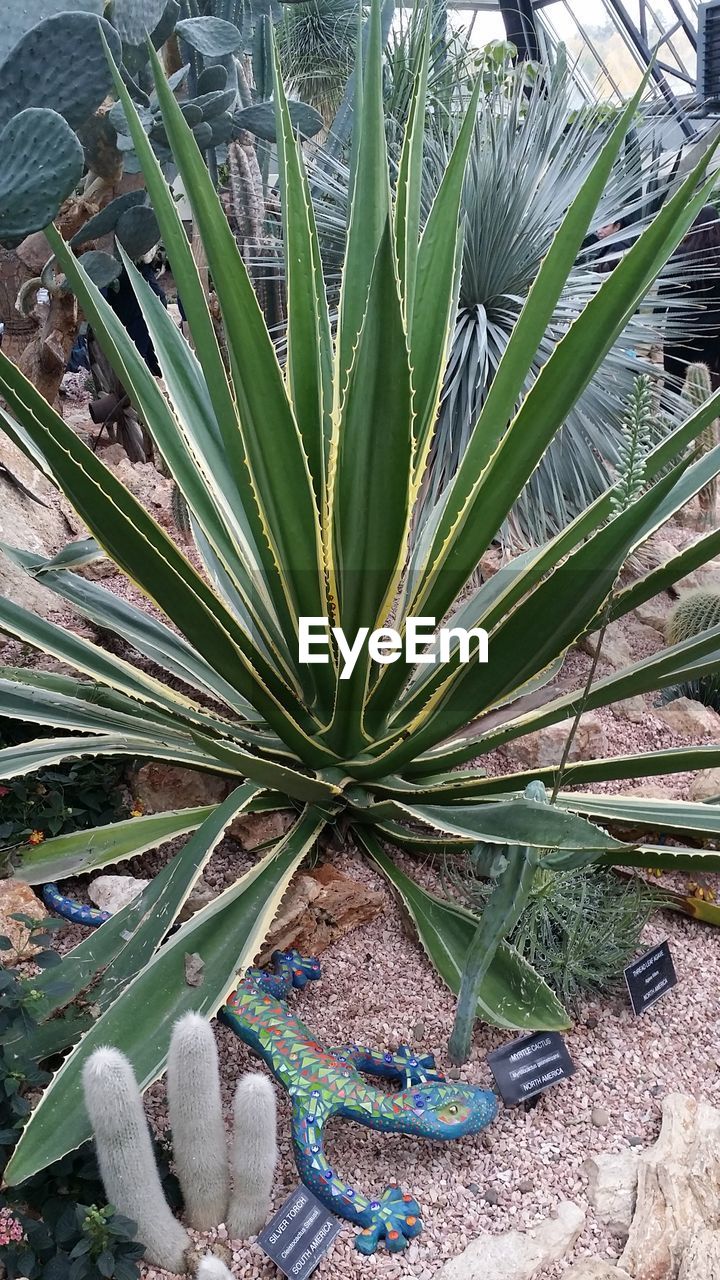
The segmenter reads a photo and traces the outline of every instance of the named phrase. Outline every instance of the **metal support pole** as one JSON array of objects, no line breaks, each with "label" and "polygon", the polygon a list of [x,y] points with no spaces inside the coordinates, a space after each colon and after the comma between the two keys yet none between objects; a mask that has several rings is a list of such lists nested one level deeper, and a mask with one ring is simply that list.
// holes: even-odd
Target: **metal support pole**
[{"label": "metal support pole", "polygon": [[508,39],[517,47],[519,55],[523,60],[540,61],[540,47],[533,8],[532,0],[500,0],[500,8],[504,22]]}]

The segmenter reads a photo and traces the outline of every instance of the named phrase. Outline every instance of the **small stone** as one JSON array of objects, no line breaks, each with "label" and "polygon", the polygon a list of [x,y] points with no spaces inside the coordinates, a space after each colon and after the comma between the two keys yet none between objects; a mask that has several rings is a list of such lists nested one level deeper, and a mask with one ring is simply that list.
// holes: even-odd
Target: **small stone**
[{"label": "small stone", "polygon": [[500,1196],[498,1192],[492,1188],[490,1188],[484,1192],[482,1198],[487,1204],[495,1206],[500,1203]]},{"label": "small stone", "polygon": [[588,1180],[588,1198],[599,1220],[621,1239],[627,1239],[635,1208],[640,1152],[629,1148],[620,1153],[603,1153],[592,1156],[585,1161],[583,1168]]},{"label": "small stone", "polygon": [[459,1081],[461,1078],[461,1070],[457,1067],[450,1067],[447,1073],[447,1078],[454,1081]]},{"label": "small stone", "polygon": [[662,1087],[656,1083],[655,1085],[651,1086],[649,1092],[654,1097],[658,1097],[662,1092]]},{"label": "small stone", "polygon": [[472,1183],[467,1185],[466,1190],[470,1193],[477,1196],[480,1192],[480,1188],[477,1183]]},{"label": "small stone", "polygon": [[593,1030],[597,1028],[599,1024],[599,1019],[594,1015],[589,1015],[586,1021],[586,1026],[589,1030]]},{"label": "small stone", "polygon": [[630,1135],[627,1139],[629,1146],[634,1147],[643,1146],[643,1137],[636,1135]]},{"label": "small stone", "polygon": [[421,1040],[424,1038],[426,1031],[425,1022],[419,1021],[412,1027],[412,1035],[415,1040]]},{"label": "small stone", "polygon": [[606,1127],[610,1126],[612,1122],[609,1113],[603,1108],[595,1105],[592,1109],[591,1118],[593,1125],[597,1127]]},{"label": "small stone", "polygon": [[521,1193],[526,1194],[531,1193],[534,1189],[534,1183],[530,1180],[524,1179],[518,1183],[518,1189]]}]

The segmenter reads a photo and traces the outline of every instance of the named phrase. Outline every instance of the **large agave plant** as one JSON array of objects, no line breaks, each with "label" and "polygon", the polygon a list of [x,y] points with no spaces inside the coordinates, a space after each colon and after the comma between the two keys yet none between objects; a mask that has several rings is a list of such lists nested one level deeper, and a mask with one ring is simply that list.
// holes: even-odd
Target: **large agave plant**
[{"label": "large agave plant", "polygon": [[[542,264],[438,519],[408,562],[409,532],[430,449],[456,307],[461,251],[459,208],[477,101],[473,101],[427,220],[419,236],[426,56],[417,79],[394,202],[390,193],[382,104],[379,5],[374,6],[357,136],[352,206],[337,333],[330,328],[308,187],[276,65],[276,98],[288,293],[287,362],[281,370],[243,263],[194,139],[157,63],[155,69],[166,128],[215,286],[227,344],[226,368],[183,224],[121,79],[115,76],[193,336],[190,347],[127,260],[164,375],[164,392],[55,229],[47,230],[52,249],[175,479],[191,512],[199,569],[6,359],[0,357],[3,425],[9,436],[56,480],[103,549],[156,607],[146,612],[71,571],[87,547],[48,563],[15,551],[30,572],[168,676],[167,681],[4,599],[0,603],[0,628],[78,672],[80,676],[4,668],[0,682],[3,714],[53,727],[57,735],[0,751],[0,777],[14,776],[71,756],[107,754],[151,758],[226,774],[238,784],[222,804],[142,817],[18,850],[13,874],[33,884],[117,862],[184,833],[194,833],[145,891],[35,983],[42,1025],[25,1052],[46,1055],[74,1046],[27,1125],[5,1176],[16,1184],[89,1136],[80,1096],[80,1069],[95,1045],[112,1043],[126,1051],[143,1086],[163,1072],[172,1024],[188,1008],[213,1016],[256,953],[294,872],[329,827],[343,832],[404,897],[430,957],[453,990],[466,980],[455,1055],[462,1056],[475,1015],[507,1029],[565,1026],[567,1017],[544,982],[502,939],[537,867],[573,869],[594,861],[720,869],[720,854],[682,847],[626,846],[588,819],[595,816],[707,839],[720,831],[720,815],[711,806],[638,801],[566,790],[568,785],[719,764],[720,746],[569,765],[555,805],[544,802],[556,770],[488,777],[479,762],[493,747],[573,714],[580,692],[546,690],[568,647],[606,612],[617,617],[719,549],[717,531],[607,603],[625,556],[720,470],[720,450],[674,462],[718,411],[717,397],[646,457],[646,490],[630,503],[607,492],[555,539],[471,593],[462,594],[475,566],[574,404],[704,201],[705,158],[574,322],[515,413],[515,405],[636,108],[633,102],[596,158]],[[299,659],[300,619],[327,619],[350,640],[389,623],[404,637],[418,616],[489,632],[489,663],[462,662],[456,641],[444,663],[371,653],[364,645],[347,680],[336,642],[325,665]],[[507,847],[507,865],[480,932],[473,915],[435,899],[398,867],[391,850],[465,849],[485,842]],[[180,909],[230,821],[258,809],[290,810],[295,819],[287,835],[231,887],[171,934]],[[720,664],[720,627],[596,684],[588,702],[593,707],[696,676]],[[200,986],[185,981],[187,954],[203,962]]]}]

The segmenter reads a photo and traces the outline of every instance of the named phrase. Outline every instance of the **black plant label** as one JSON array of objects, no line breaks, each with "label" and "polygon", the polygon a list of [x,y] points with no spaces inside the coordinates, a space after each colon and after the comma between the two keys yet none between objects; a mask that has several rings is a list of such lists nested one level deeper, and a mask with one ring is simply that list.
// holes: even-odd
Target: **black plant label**
[{"label": "black plant label", "polygon": [[283,1273],[294,1280],[305,1280],[313,1272],[341,1229],[341,1222],[306,1188],[301,1186],[289,1197],[258,1236],[258,1241],[265,1252]]},{"label": "black plant label", "polygon": [[677,977],[668,940],[647,952],[624,969],[624,975],[632,1007],[636,1017],[641,1015],[677,984]]},{"label": "black plant label", "polygon": [[538,1095],[559,1082],[572,1076],[576,1070],[562,1036],[556,1032],[539,1032],[519,1038],[488,1054],[487,1059],[505,1105],[515,1105]]}]

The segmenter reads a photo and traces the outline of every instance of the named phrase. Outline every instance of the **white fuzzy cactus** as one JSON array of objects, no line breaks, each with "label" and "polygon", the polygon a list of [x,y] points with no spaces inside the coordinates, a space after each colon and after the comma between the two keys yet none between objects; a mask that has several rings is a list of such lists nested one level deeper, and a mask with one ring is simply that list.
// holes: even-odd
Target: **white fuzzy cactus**
[{"label": "white fuzzy cactus", "polygon": [[121,1213],[137,1223],[137,1239],[144,1247],[148,1261],[171,1272],[182,1273],[185,1269],[184,1253],[191,1243],[188,1234],[172,1213],[164,1196],[140,1093],[129,1060],[115,1048],[103,1047],[94,1051],[83,1068],[83,1084],[86,1108],[94,1131],[98,1161],[107,1199]]},{"label": "white fuzzy cactus", "polygon": [[275,1093],[272,1085],[266,1077],[256,1072],[241,1077],[236,1089],[234,1101],[233,1184],[227,1219],[228,1234],[232,1238],[244,1238],[257,1233],[264,1225],[269,1215],[272,1184],[277,1155],[276,1131],[277,1125]]},{"label": "white fuzzy cactus", "polygon": [[229,1171],[226,1138],[223,1122],[217,1049],[214,1034],[208,1022],[197,1013],[187,1013],[173,1027],[168,1059],[167,1091],[175,1167],[184,1199],[186,1219],[191,1227],[204,1232],[226,1221],[229,1194]]},{"label": "white fuzzy cactus", "polygon": [[197,1280],[232,1280],[232,1274],[223,1261],[214,1254],[209,1253],[204,1256],[199,1265],[197,1273]]}]

